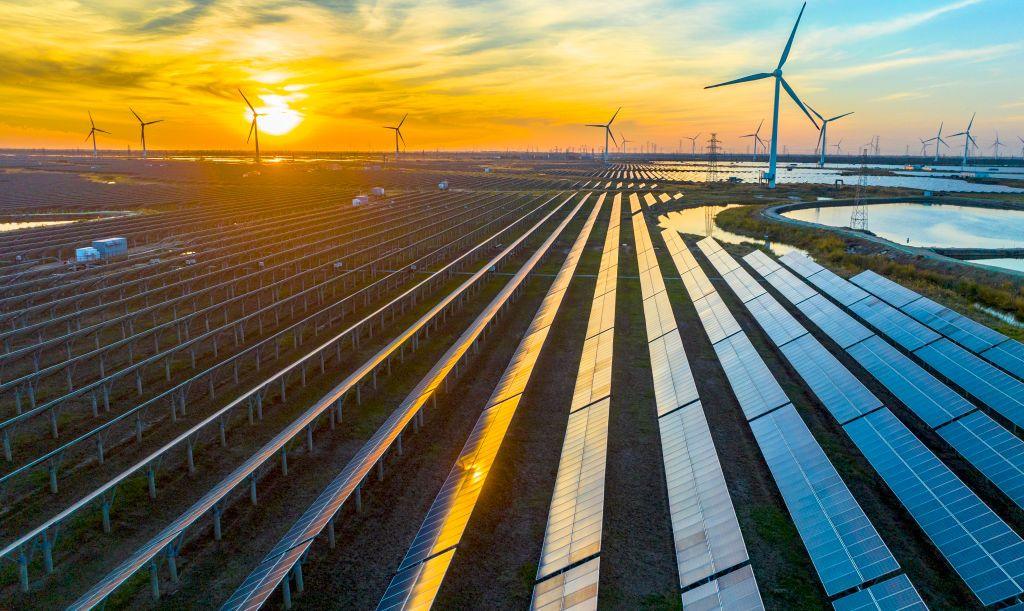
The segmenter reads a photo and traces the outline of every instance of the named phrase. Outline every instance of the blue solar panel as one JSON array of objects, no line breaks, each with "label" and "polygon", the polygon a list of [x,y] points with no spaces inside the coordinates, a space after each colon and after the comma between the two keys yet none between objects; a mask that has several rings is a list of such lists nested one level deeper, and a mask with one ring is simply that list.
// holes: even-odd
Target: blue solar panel
[{"label": "blue solar panel", "polygon": [[827,269],[822,269],[822,271],[807,277],[811,283],[843,305],[848,306],[861,300],[866,298],[870,295],[862,289],[851,283]]},{"label": "blue solar panel", "polygon": [[1024,580],[1024,541],[972,492],[886,408],[849,423],[844,427],[854,442],[939,550],[983,604],[993,604],[1021,594]]},{"label": "blue solar panel", "polygon": [[1009,339],[981,353],[984,358],[1001,367],[1005,370],[1018,377],[1024,379],[1024,344],[1012,339]]},{"label": "blue solar panel", "polygon": [[834,601],[833,606],[836,611],[867,611],[871,610],[886,611],[927,611],[927,607],[906,575],[899,575]]},{"label": "blue solar panel", "polygon": [[969,349],[975,352],[981,352],[1004,340],[1004,336],[956,312],[929,299],[923,297],[901,308],[912,317]]},{"label": "blue solar panel", "polygon": [[785,344],[794,339],[807,334],[806,330],[772,295],[763,295],[745,304],[751,314],[768,335],[772,342],[778,346]]},{"label": "blue solar panel", "polygon": [[844,366],[812,336],[808,335],[788,343],[780,349],[797,372],[819,400],[841,424],[863,415],[881,406],[881,402]]},{"label": "blue solar panel", "polygon": [[877,336],[873,336],[847,350],[852,357],[930,427],[936,427],[975,409],[973,405],[937,379],[908,357]]},{"label": "blue solar panel", "polygon": [[736,320],[722,300],[717,291],[693,302],[710,340],[713,344],[742,330]]},{"label": "blue solar panel", "polygon": [[795,252],[789,252],[782,256],[779,260],[786,265],[791,268],[799,275],[805,277],[815,274],[825,269],[819,264],[815,262],[807,256],[801,253]]},{"label": "blue solar panel", "polygon": [[868,270],[849,278],[853,283],[873,294],[895,307],[899,308],[919,298],[919,294],[872,271]]},{"label": "blue solar panel", "polygon": [[911,318],[889,304],[873,296],[871,296],[850,306],[851,310],[883,334],[887,336],[901,346],[912,351],[939,338],[939,334]]},{"label": "blue solar panel", "polygon": [[717,355],[746,418],[750,420],[789,402],[786,395],[750,342],[745,333],[739,333],[713,345]]},{"label": "blue solar panel", "polygon": [[1024,441],[1015,436],[982,411],[976,411],[939,429],[938,433],[973,465],[1019,506],[1024,507]]},{"label": "blue solar panel", "polygon": [[1024,426],[1024,384],[980,358],[948,340],[944,338],[917,350],[915,354],[936,370],[955,384],[1018,426]]},{"label": "blue solar panel", "polygon": [[750,423],[753,433],[784,499],[788,509],[827,593],[832,595],[899,569],[898,564],[793,406],[788,405]]},{"label": "blue solar panel", "polygon": [[781,266],[770,256],[760,250],[756,250],[742,257],[758,274],[764,277],[781,268]]},{"label": "blue solar panel", "polygon": [[842,348],[846,348],[873,335],[874,334],[826,298],[820,294],[798,303],[797,308]]},{"label": "blue solar panel", "polygon": [[766,280],[788,300],[793,303],[796,304],[817,294],[816,291],[791,272],[784,268],[780,268],[766,277]]},{"label": "blue solar panel", "polygon": [[745,303],[757,297],[766,293],[765,289],[743,268],[738,268],[723,275],[723,278],[741,301]]}]

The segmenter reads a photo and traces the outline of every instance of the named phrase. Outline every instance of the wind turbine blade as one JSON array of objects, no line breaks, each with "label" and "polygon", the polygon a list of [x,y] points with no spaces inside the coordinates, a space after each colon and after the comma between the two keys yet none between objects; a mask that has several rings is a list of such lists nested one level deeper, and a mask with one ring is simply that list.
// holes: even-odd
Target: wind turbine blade
[{"label": "wind turbine blade", "polygon": [[754,81],[772,77],[774,75],[770,73],[760,73],[751,75],[733,80],[705,87],[704,89],[708,89],[731,85],[739,83]]},{"label": "wind turbine blade", "polygon": [[245,102],[255,115],[256,111],[254,111],[256,110],[239,87],[238,91]]},{"label": "wind turbine blade", "polygon": [[111,133],[107,131],[102,129],[96,128],[95,127],[95,131],[101,133],[109,134]]},{"label": "wind turbine blade", "polygon": [[615,137],[613,133],[609,128],[607,132],[617,147],[619,144]]},{"label": "wind turbine blade", "polygon": [[91,111],[87,111],[88,113],[91,126],[92,127],[94,128],[95,126],[93,118],[91,114]]},{"label": "wind turbine blade", "polygon": [[400,128],[404,123],[404,122],[408,116],[408,113],[406,113],[401,120],[397,126],[397,128]]},{"label": "wind turbine blade", "polygon": [[253,133],[256,127],[256,121],[255,116],[253,120],[254,121],[252,121],[249,134],[246,141],[247,143],[251,140],[252,136]]},{"label": "wind turbine blade", "polygon": [[816,116],[817,116],[819,120],[823,122],[823,123],[827,121],[825,118],[812,107],[808,104],[808,109]]},{"label": "wind turbine blade", "polygon": [[156,120],[145,123],[145,125],[150,125],[165,121],[162,119],[158,119],[160,120]]},{"label": "wind turbine blade", "polygon": [[801,108],[805,114],[817,128],[819,127],[813,116],[809,113],[807,109],[785,79],[780,76],[779,79],[783,87],[796,104]]},{"label": "wind turbine blade", "polygon": [[141,117],[130,107],[129,108],[129,109],[131,112],[140,123],[143,123],[143,121]]},{"label": "wind turbine blade", "polygon": [[967,130],[968,133],[973,125],[973,121],[975,120],[976,114],[977,113],[974,113],[969,123]]},{"label": "wind turbine blade", "polygon": [[90,131],[87,135],[83,141],[84,142],[88,141],[91,136],[93,135],[93,131],[91,129]]},{"label": "wind turbine blade", "polygon": [[593,127],[602,128],[606,128],[607,130],[608,126],[605,124],[586,124],[586,126]]},{"label": "wind turbine blade", "polygon": [[832,122],[833,122],[850,115],[854,114],[854,112],[849,112],[832,118],[827,121]]},{"label": "wind turbine blade", "polygon": [[619,107],[615,112],[612,117],[606,125],[610,126],[617,116],[621,110],[622,107]]},{"label": "wind turbine blade", "polygon": [[795,36],[798,27],[804,11],[806,7],[806,2],[804,2],[790,36],[779,62],[777,69],[781,69],[786,62],[789,56]]},{"label": "wind turbine blade", "polygon": [[396,129],[396,133],[398,134],[399,138],[403,145],[404,147],[406,144],[406,140],[405,142],[404,137],[399,129]]},{"label": "wind turbine blade", "polygon": [[966,132],[960,132],[950,135],[950,137],[956,137],[966,135]]},{"label": "wind turbine blade", "polygon": [[755,136],[757,133],[758,135],[760,130],[763,125],[764,121],[764,119],[762,119],[759,124],[756,130],[755,131]]}]

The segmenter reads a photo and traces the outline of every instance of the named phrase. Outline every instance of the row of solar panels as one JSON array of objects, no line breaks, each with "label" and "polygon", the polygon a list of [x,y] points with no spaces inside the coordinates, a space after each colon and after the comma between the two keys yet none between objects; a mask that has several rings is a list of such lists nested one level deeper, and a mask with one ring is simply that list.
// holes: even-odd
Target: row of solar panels
[{"label": "row of solar panels", "polygon": [[[870,332],[841,310],[828,314],[833,325],[842,320],[846,327],[860,326],[858,336],[867,334],[862,341],[843,347],[870,373],[891,391],[909,409],[943,438],[1019,506],[1024,507],[1024,442],[886,341]],[[1015,409],[1006,395],[1013,396],[1014,380],[990,366],[958,346],[940,338],[925,327],[891,305],[861,291],[855,285],[804,257],[791,254],[781,259],[793,269],[809,272],[826,293],[841,302],[850,303],[847,307],[891,339],[916,355],[942,375],[965,389],[975,388],[974,396],[998,412]],[[765,260],[760,265],[766,269],[773,265],[778,269],[766,277],[771,282],[790,273],[762,253],[752,253],[747,259],[757,258]],[[978,378],[992,380],[987,385],[977,382]],[[796,305],[802,310],[809,299]],[[823,328],[834,340],[836,335]]]},{"label": "row of solar panels", "polygon": [[[553,492],[531,604],[532,609],[558,610],[571,607],[590,608],[596,605],[602,535],[606,464],[614,334],[614,323],[621,211],[621,194],[616,194],[613,200],[584,342]],[[598,207],[606,197],[601,194]]]},{"label": "row of solar panels", "polygon": [[[836,600],[837,609],[848,603],[847,597],[890,587],[893,580],[903,581],[905,576],[886,577],[901,569],[771,372],[731,313],[721,300],[696,260],[676,233],[666,230],[663,234],[681,274],[690,274],[686,287],[711,287],[691,294],[696,306],[710,297],[719,299],[707,309],[717,310],[714,317],[702,316],[702,321],[722,366],[828,596],[839,596],[851,590],[859,590]],[[699,244],[710,260],[718,264],[729,285],[755,287],[752,278],[741,278],[746,272],[712,240]],[[924,607],[912,586],[912,606]],[[765,296],[755,290],[747,295],[749,302]],[[733,329],[732,333],[722,337],[722,328]]]},{"label": "row of solar panels", "polygon": [[[751,313],[822,404],[842,426],[844,430],[983,604],[993,604],[1016,596],[1022,592],[1018,581],[1024,568],[1024,542],[970,490],[838,360],[768,293],[757,299],[773,301],[782,314],[768,318],[751,309]],[[795,306],[838,344],[854,355],[876,336],[821,295],[766,257],[754,255],[758,262],[756,269],[769,272],[766,279],[788,299],[795,294],[801,295]],[[779,344],[776,338],[780,317],[788,320],[783,326],[803,329],[803,334]],[[733,258],[709,239],[699,243],[703,250],[716,249],[719,257]],[[744,269],[732,272],[746,274]]]},{"label": "row of solar panels", "polygon": [[677,566],[683,607],[698,609],[763,609],[763,604],[725,478],[682,342],[644,216],[634,194],[631,198],[633,232],[635,237],[648,342]]},{"label": "row of solar panels", "polygon": [[[595,205],[501,377],[486,403],[465,445],[430,508],[406,555],[378,605],[378,610],[427,608],[431,606],[439,590],[448,566],[461,540],[485,482],[518,407],[555,318],[562,303],[601,207]],[[576,214],[584,199],[563,223],[562,228]],[[556,230],[551,239],[561,232]]]},{"label": "row of solar panels", "polygon": [[[141,547],[74,603],[71,608],[90,608],[100,603],[139,569],[149,564],[155,576],[156,564],[162,554],[172,558],[187,529],[212,510],[219,508],[237,486],[248,479],[255,487],[256,477],[261,467],[286,450],[289,443],[305,430],[309,430],[338,404],[361,380],[394,354],[470,288],[487,275],[489,269],[501,261],[557,214],[576,194],[566,198],[438,303],[368,360],[323,398],[306,411],[198,500],[180,516]],[[57,517],[63,519],[73,512],[92,504],[104,494],[112,493],[116,485],[152,462],[177,442],[172,442],[88,495]],[[555,239],[557,229],[519,270],[485,312],[487,321],[495,315],[497,309],[526,278]],[[272,552],[259,566],[264,568],[271,562],[287,567],[276,575],[279,582],[299,558],[296,554],[276,555]],[[250,596],[263,596],[254,606],[258,606],[272,591],[277,582],[269,585],[251,575],[241,589],[251,586]],[[370,459],[382,458],[386,447],[376,449]],[[196,427],[216,420],[220,415],[215,412]],[[31,533],[22,539],[29,545],[37,534]],[[300,521],[308,518],[315,507],[306,512]],[[44,532],[52,525],[44,524],[40,529]],[[559,226],[564,228],[569,216]]]}]

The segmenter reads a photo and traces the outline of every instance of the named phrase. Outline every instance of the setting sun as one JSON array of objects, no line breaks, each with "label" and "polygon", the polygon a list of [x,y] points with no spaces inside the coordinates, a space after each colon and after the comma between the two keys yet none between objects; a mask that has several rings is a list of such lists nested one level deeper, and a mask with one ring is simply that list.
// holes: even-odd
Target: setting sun
[{"label": "setting sun", "polygon": [[[259,114],[259,128],[262,133],[273,135],[285,135],[300,124],[303,118],[302,114],[289,106],[289,101],[305,96],[294,93],[286,96],[269,94],[258,96],[264,104],[256,109]],[[251,123],[253,114],[251,110],[245,110],[246,121]]]}]

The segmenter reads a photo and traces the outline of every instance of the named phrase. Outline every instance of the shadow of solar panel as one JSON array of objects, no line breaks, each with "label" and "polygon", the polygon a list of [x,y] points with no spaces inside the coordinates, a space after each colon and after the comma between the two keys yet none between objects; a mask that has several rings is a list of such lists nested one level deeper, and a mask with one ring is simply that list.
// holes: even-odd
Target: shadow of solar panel
[{"label": "shadow of solar panel", "polygon": [[847,350],[852,357],[916,415],[931,427],[935,428],[975,409],[973,405],[903,354],[875,335]]},{"label": "shadow of solar panel", "polygon": [[724,575],[708,583],[682,593],[682,606],[688,611],[758,611],[764,609],[752,568],[748,565]]},{"label": "shadow of solar panel", "polygon": [[853,283],[899,309],[921,297],[919,294],[870,270],[867,270],[850,278]]},{"label": "shadow of solar panel", "polygon": [[859,380],[813,337],[806,335],[779,348],[787,359],[816,397],[835,418],[838,422],[843,423],[874,410],[882,405],[879,399],[872,394]]},{"label": "shadow of solar panel", "polygon": [[765,289],[743,268],[737,268],[723,276],[724,279],[740,300],[745,303],[757,297],[766,293]]},{"label": "shadow of solar panel", "polygon": [[796,307],[826,334],[831,339],[841,347],[845,349],[873,335],[873,333],[823,296],[819,294],[801,302]]},{"label": "shadow of solar panel", "polygon": [[659,417],[677,408],[696,401],[699,397],[683,346],[678,332],[670,332],[650,342],[649,348],[657,411]]},{"label": "shadow of solar panel", "polygon": [[765,278],[773,287],[783,295],[783,297],[794,304],[798,304],[804,300],[814,296],[818,293],[786,268],[780,268]]},{"label": "shadow of solar panel", "polygon": [[539,583],[535,586],[530,608],[539,611],[593,611],[597,609],[598,586],[600,558],[595,558],[589,561]]},{"label": "shadow of solar panel", "polygon": [[815,262],[807,256],[797,252],[789,252],[779,258],[779,261],[792,269],[799,275],[806,278],[819,272],[825,269],[824,267]]},{"label": "shadow of solar panel", "polygon": [[662,417],[659,421],[680,586],[684,588],[748,560],[747,551],[703,410],[699,401]]},{"label": "shadow of solar panel", "polygon": [[851,310],[883,334],[887,336],[901,346],[912,351],[937,339],[941,336],[887,303],[873,296],[869,296],[865,299],[849,306]]},{"label": "shadow of solar panel", "polygon": [[772,258],[761,250],[755,250],[742,257],[760,276],[765,277],[783,267]]},{"label": "shadow of solar panel", "polygon": [[741,331],[740,326],[717,292],[714,292],[700,299],[694,301],[694,305],[712,345],[732,335]]},{"label": "shadow of solar panel", "polygon": [[1024,507],[1024,441],[1015,436],[982,411],[976,411],[939,429],[938,432],[943,438],[1020,507]]},{"label": "shadow of solar panel", "polygon": [[1024,384],[947,339],[943,338],[918,350],[914,353],[934,369],[971,395],[1018,426],[1024,426]]},{"label": "shadow of solar panel", "polygon": [[538,580],[600,552],[601,545],[608,421],[610,398],[605,398],[590,406],[570,414],[557,473],[537,575]]},{"label": "shadow of solar panel", "polygon": [[844,428],[854,442],[933,543],[983,604],[993,604],[1022,593],[1021,580],[1024,575],[1024,542],[969,489],[887,409],[882,409],[848,424]]},{"label": "shadow of solar panel", "polygon": [[713,346],[726,375],[747,420],[755,418],[789,402],[788,398],[744,333],[739,333],[717,343]]},{"label": "shadow of solar panel", "polygon": [[[648,339],[655,338],[676,329],[676,320],[666,291],[661,291],[643,299],[644,317]],[[660,275],[660,271],[656,269],[652,271]]]},{"label": "shadow of solar panel", "polygon": [[780,346],[808,333],[805,328],[771,295],[763,295],[746,304],[750,313],[776,346]]},{"label": "shadow of solar panel", "polygon": [[868,611],[872,610],[887,611],[927,611],[927,607],[906,575],[899,575],[834,601],[833,606],[836,611]]},{"label": "shadow of solar panel", "polygon": [[824,587],[830,596],[899,569],[898,564],[793,406],[786,406],[751,422],[751,428]]},{"label": "shadow of solar panel", "polygon": [[436,593],[455,553],[455,549],[449,549],[425,561],[401,570],[393,579],[384,596],[377,606],[377,611],[389,611],[394,609],[413,610],[423,610],[430,609],[433,604]]},{"label": "shadow of solar panel", "polygon": [[1012,339],[1008,339],[981,353],[982,357],[1000,367],[1019,378],[1024,379],[1024,344]]},{"label": "shadow of solar panel", "polygon": [[806,278],[812,284],[821,291],[829,295],[838,302],[846,307],[870,296],[867,292],[827,269],[822,270]]}]

